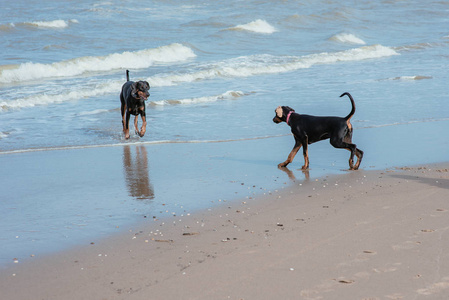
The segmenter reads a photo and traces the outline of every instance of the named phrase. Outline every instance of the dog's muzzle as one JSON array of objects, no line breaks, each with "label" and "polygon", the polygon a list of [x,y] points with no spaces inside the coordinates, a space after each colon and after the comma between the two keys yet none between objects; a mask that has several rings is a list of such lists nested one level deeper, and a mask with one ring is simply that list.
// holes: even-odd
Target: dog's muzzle
[{"label": "dog's muzzle", "polygon": [[146,92],[139,91],[138,94],[139,98],[144,101],[148,99],[150,95],[150,93]]}]

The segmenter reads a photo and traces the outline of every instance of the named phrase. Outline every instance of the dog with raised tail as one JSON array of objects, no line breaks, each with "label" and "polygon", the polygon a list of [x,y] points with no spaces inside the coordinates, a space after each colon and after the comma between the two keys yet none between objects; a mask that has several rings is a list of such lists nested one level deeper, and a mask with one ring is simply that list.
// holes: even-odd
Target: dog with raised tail
[{"label": "dog with raised tail", "polygon": [[[146,81],[140,81],[134,82],[129,80],[129,70],[126,70],[126,76],[127,82],[123,84],[122,89],[120,94],[121,108],[122,123],[123,127],[123,131],[125,135],[125,139],[129,139],[130,136],[129,131],[129,122],[131,114],[135,116],[134,125],[136,134],[143,138],[146,131],[146,109],[145,102],[150,95],[149,91],[150,87],[149,83]],[[142,129],[138,130],[138,117],[140,114],[143,123],[141,128]]]},{"label": "dog with raised tail", "polygon": [[[348,96],[351,102],[352,108],[350,113],[345,117],[341,117],[331,116],[327,117],[306,115],[297,113],[291,108],[287,106],[280,106],[276,108],[273,122],[277,123],[286,122],[290,127],[295,140],[295,144],[286,161],[278,165],[279,168],[285,167],[292,162],[295,156],[301,147],[303,148],[304,162],[301,170],[306,170],[309,168],[308,145],[322,140],[329,139],[332,147],[346,149],[350,151],[349,166],[349,170],[358,170],[363,157],[363,151],[359,149],[352,142],[352,138],[353,128],[350,121],[355,112],[355,104],[353,98],[349,93],[345,92],[339,97]],[[358,158],[354,166],[354,154]]]}]

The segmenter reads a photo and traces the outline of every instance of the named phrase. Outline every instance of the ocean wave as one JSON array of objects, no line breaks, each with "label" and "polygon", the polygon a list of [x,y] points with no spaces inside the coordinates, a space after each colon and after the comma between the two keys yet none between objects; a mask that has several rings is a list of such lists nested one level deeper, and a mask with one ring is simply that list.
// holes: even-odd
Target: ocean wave
[{"label": "ocean wave", "polygon": [[219,77],[244,77],[267,74],[281,73],[293,71],[300,69],[309,68],[315,65],[352,61],[357,61],[369,59],[381,58],[400,54],[391,48],[380,45],[371,45],[338,52],[330,53],[326,52],[301,56],[275,56],[266,54],[258,55],[244,56],[217,62],[211,62],[202,65],[198,65],[195,69],[183,74],[158,75],[148,78],[150,84],[161,86],[168,86],[176,84],[180,82],[191,82],[199,80],[211,79]]},{"label": "ocean wave", "polygon": [[0,31],[7,32],[13,30],[15,28],[15,24],[14,23],[11,23],[7,24],[0,24]]},{"label": "ocean wave", "polygon": [[81,87],[73,86],[68,90],[64,89],[61,91],[55,90],[51,92],[44,92],[40,94],[22,97],[10,100],[4,100],[0,99],[0,109],[4,111],[15,109],[28,108],[37,106],[55,104],[92,97],[96,97],[111,94],[111,91],[118,94],[124,81],[110,81],[108,82]]},{"label": "ocean wave", "polygon": [[46,28],[56,28],[54,29],[60,28],[64,28],[68,27],[70,23],[79,23],[78,20],[74,19],[72,19],[67,21],[63,20],[43,21],[24,22],[23,24],[31,26]]},{"label": "ocean wave", "polygon": [[60,77],[69,77],[81,75],[88,72],[107,71],[118,69],[132,68],[136,69],[147,68],[157,63],[166,63],[183,61],[196,56],[191,49],[178,43],[171,44],[171,45],[131,52],[116,53],[104,56],[94,56],[82,57],[50,64],[33,63],[31,62],[13,66],[0,66],[0,83],[13,83],[40,79]]},{"label": "ocean wave", "polygon": [[8,137],[9,134],[5,132],[1,132],[0,130],[0,140],[5,138]]},{"label": "ocean wave", "polygon": [[112,110],[106,109],[97,109],[95,110],[87,111],[83,111],[77,114],[79,116],[85,116],[99,114],[105,113],[110,111]]},{"label": "ocean wave", "polygon": [[414,76],[404,76],[394,77],[380,80],[392,80],[407,81],[422,80],[426,79],[430,79],[434,78],[432,76],[416,75]]},{"label": "ocean wave", "polygon": [[150,105],[154,106],[177,105],[185,105],[203,103],[207,103],[214,102],[222,100],[233,100],[245,95],[246,94],[240,91],[228,91],[224,93],[219,95],[211,96],[206,96],[202,97],[192,98],[173,100],[166,100],[154,101],[150,102]]},{"label": "ocean wave", "polygon": [[[218,78],[235,78],[289,72],[318,65],[381,58],[399,54],[391,48],[380,45],[371,45],[338,52],[330,53],[325,52],[303,56],[288,56],[258,55],[244,56],[222,61],[192,64],[184,73],[159,74],[143,79],[148,81],[152,87],[160,87]],[[92,97],[97,97],[119,92],[124,80],[109,80],[96,83],[84,83],[80,86],[74,85],[68,90],[62,86],[60,90],[53,88],[47,92],[41,92],[40,94],[17,98],[16,94],[4,95],[0,102],[0,108],[4,110],[15,109],[58,103]],[[192,103],[202,101],[216,101],[213,97],[208,99],[197,98],[171,101],[183,101]],[[3,70],[2,76],[8,70]]]},{"label": "ocean wave", "polygon": [[394,47],[394,50],[399,51],[408,51],[423,50],[431,48],[443,46],[444,44],[445,43],[433,42],[428,42],[424,43],[420,43],[408,45],[406,45]]},{"label": "ocean wave", "polygon": [[264,20],[258,19],[254,21],[246,24],[236,26],[228,29],[229,30],[243,30],[258,33],[269,34],[273,33],[277,31],[274,27]]},{"label": "ocean wave", "polygon": [[329,39],[329,40],[342,43],[349,44],[356,44],[363,45],[367,44],[363,40],[352,34],[345,33],[341,33],[336,35],[335,35],[330,38]]},{"label": "ocean wave", "polygon": [[440,122],[449,121],[449,118],[426,118],[428,119],[409,120],[411,121],[398,122],[383,124],[370,125],[366,126],[358,127],[355,128],[361,129],[365,129],[378,128],[396,126],[401,126],[405,125],[416,124],[434,122]]},{"label": "ocean wave", "polygon": [[47,28],[56,29],[63,29],[69,27],[70,23],[76,24],[80,22],[76,19],[65,20],[57,19],[59,20],[45,21],[31,21],[15,23],[4,24],[0,24],[0,30],[4,31],[9,30],[16,27],[27,27],[44,28],[49,29]]}]

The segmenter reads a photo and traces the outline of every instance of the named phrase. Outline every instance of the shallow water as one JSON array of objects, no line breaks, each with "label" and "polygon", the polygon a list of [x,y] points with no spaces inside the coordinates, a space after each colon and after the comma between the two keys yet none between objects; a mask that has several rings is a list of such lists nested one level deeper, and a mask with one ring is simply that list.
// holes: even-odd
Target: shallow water
[{"label": "shallow water", "polygon": [[0,151],[22,150],[85,145],[106,145],[124,142],[122,137],[118,95],[125,78],[125,69],[131,69],[131,80],[147,80],[152,87],[147,107],[149,118],[149,131],[143,141],[223,140],[273,136],[285,133],[287,129],[270,124],[274,108],[282,104],[294,107],[297,111],[323,115],[346,115],[350,108],[349,101],[338,98],[345,90],[353,94],[358,110],[353,120],[355,128],[363,128],[449,118],[447,80],[449,34],[447,30],[449,3],[444,1],[425,3],[421,1],[366,1],[362,3],[342,1],[233,1],[226,5],[189,1],[179,4],[163,1],[144,3],[129,1],[85,1],[74,6],[67,3],[20,1],[7,4],[1,13],[0,33],[4,42],[3,54],[0,59]]}]

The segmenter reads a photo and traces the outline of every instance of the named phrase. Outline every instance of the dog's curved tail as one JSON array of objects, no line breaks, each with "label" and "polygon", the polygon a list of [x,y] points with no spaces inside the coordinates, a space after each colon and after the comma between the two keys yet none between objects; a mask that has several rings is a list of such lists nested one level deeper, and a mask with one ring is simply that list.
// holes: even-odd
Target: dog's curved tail
[{"label": "dog's curved tail", "polygon": [[352,107],[351,111],[345,118],[345,120],[349,120],[354,114],[355,112],[355,103],[351,95],[347,92],[346,92],[339,96],[342,97],[346,95],[348,96],[351,102]]},{"label": "dog's curved tail", "polygon": [[126,78],[128,82],[129,80],[129,70],[126,70]]}]

